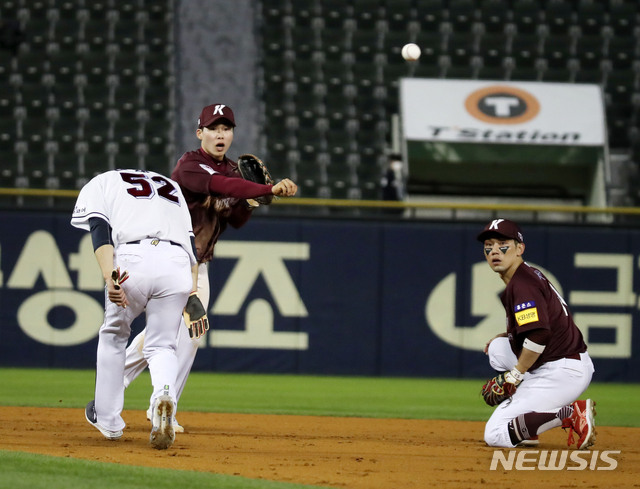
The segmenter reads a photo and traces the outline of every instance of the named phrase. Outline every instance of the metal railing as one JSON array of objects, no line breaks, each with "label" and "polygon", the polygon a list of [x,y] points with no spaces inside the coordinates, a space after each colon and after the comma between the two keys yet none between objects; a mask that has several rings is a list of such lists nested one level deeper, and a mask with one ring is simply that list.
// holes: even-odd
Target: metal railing
[{"label": "metal railing", "polygon": [[[268,214],[287,215],[292,208],[317,210],[314,215],[325,213],[334,216],[331,210],[354,211],[350,213],[334,214],[350,217],[359,216],[380,216],[380,212],[396,210],[396,216],[406,219],[433,218],[462,219],[472,220],[501,215],[507,217],[511,214],[522,216],[529,221],[562,221],[600,224],[613,222],[620,218],[637,218],[640,224],[640,207],[597,207],[574,205],[559,205],[508,203],[431,202],[411,202],[368,200],[301,198],[296,197],[288,199],[276,199],[269,210],[264,209],[261,213]],[[79,190],[71,190],[0,188],[0,197],[16,197],[16,205],[7,205],[6,201],[3,208],[20,207],[20,198],[42,198],[41,206],[31,204],[30,208],[38,207],[45,211],[51,208],[52,199],[72,200],[77,197]]]}]

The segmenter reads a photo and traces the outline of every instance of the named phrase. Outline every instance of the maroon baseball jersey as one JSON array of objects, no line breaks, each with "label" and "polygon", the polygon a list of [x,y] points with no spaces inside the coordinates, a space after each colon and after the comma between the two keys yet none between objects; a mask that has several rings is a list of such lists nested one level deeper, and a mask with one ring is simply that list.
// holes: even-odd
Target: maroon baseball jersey
[{"label": "maroon baseball jersey", "polygon": [[[243,180],[235,162],[226,157],[221,161],[216,160],[200,148],[186,153],[181,157],[170,177],[179,183],[189,207],[196,244],[198,262],[209,262],[213,257],[214,246],[222,232],[230,225],[235,228],[239,228],[247,222],[252,212],[244,199],[271,193],[271,187]],[[213,175],[221,175],[228,178],[217,179],[212,185]]]},{"label": "maroon baseball jersey", "polygon": [[501,299],[507,313],[507,331],[512,349],[516,355],[520,355],[525,337],[524,333],[537,329],[546,329],[551,332],[545,349],[530,370],[534,370],[544,363],[585,352],[587,348],[580,331],[574,322],[570,311],[564,300],[542,272],[524,262],[517,269],[501,295]]}]

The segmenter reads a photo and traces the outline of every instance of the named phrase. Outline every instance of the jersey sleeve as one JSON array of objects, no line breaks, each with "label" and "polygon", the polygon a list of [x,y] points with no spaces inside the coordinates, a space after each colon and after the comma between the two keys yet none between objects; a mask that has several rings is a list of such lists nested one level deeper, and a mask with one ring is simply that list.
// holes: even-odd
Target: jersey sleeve
[{"label": "jersey sleeve", "polygon": [[192,193],[210,195],[209,185],[212,175],[217,173],[212,167],[204,163],[193,160],[185,161],[178,165],[172,175],[173,179],[179,182],[180,186]]},{"label": "jersey sleeve", "polygon": [[511,314],[518,334],[541,328],[546,329],[550,329],[548,314],[547,299],[541,288],[537,287],[533,283],[525,281],[520,283],[518,287],[514,292]]},{"label": "jersey sleeve", "polygon": [[88,182],[81,190],[76,201],[72,215],[71,221],[71,225],[75,227],[86,231],[90,231],[90,227],[89,220],[94,217],[101,218],[111,225],[109,212],[104,199],[103,188],[103,177],[99,175]]}]

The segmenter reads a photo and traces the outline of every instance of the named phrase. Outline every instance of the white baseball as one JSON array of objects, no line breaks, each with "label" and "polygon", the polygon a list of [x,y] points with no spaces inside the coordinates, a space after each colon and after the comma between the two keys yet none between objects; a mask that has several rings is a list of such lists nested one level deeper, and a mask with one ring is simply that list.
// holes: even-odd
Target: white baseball
[{"label": "white baseball", "polygon": [[408,61],[415,61],[420,57],[421,53],[420,47],[414,43],[407,43],[402,49],[401,53],[403,58]]}]

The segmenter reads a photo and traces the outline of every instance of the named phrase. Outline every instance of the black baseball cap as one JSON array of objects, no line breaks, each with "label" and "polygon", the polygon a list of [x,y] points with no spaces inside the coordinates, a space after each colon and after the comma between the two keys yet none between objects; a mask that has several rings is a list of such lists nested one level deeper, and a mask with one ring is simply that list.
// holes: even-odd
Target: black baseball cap
[{"label": "black baseball cap", "polygon": [[487,239],[494,237],[504,237],[509,239],[513,239],[520,242],[524,242],[523,235],[519,227],[515,222],[505,219],[495,219],[484,227],[483,231],[477,236],[478,241],[483,242]]},{"label": "black baseball cap", "polygon": [[233,112],[231,108],[224,104],[212,104],[203,108],[199,118],[198,119],[198,128],[207,127],[217,122],[225,122],[232,127],[236,126]]}]

